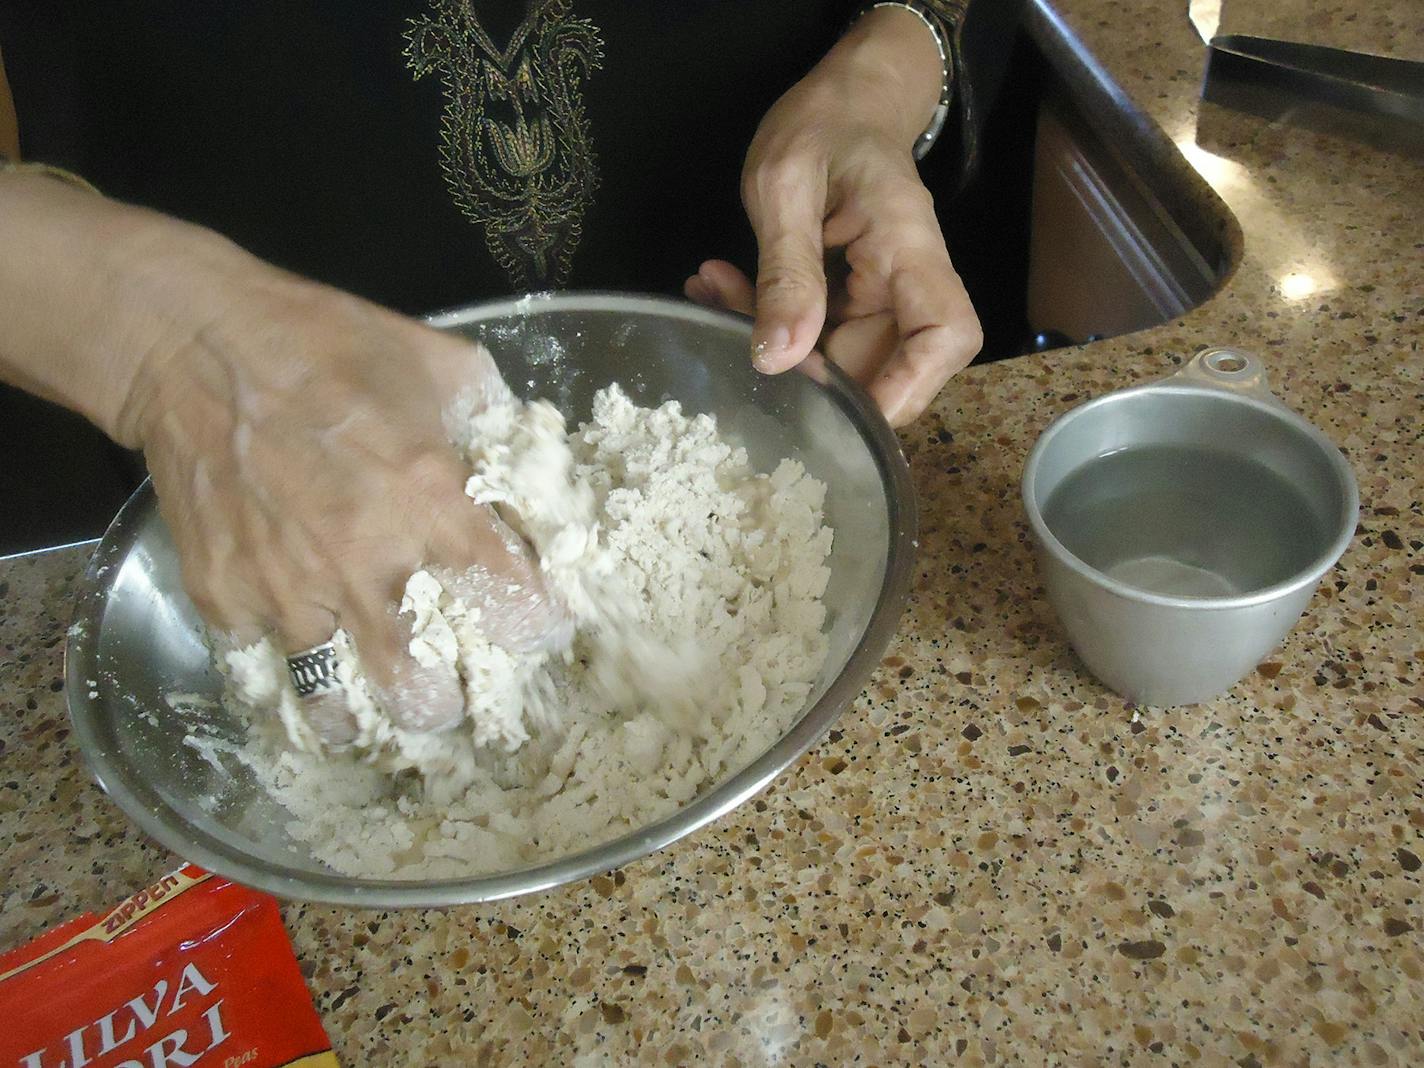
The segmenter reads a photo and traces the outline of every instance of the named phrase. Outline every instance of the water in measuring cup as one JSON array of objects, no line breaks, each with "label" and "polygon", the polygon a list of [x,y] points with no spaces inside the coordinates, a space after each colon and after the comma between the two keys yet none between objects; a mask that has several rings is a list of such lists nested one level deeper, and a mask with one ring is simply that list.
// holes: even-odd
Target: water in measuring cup
[{"label": "water in measuring cup", "polygon": [[1309,566],[1327,547],[1323,525],[1302,492],[1286,479],[1255,460],[1223,451],[1180,446],[1151,446],[1123,450],[1097,458],[1076,470],[1053,491],[1042,511],[1047,527],[1072,553],[1091,566],[1128,585],[1158,593],[1182,596],[1231,596],[1259,590],[1285,580]]}]

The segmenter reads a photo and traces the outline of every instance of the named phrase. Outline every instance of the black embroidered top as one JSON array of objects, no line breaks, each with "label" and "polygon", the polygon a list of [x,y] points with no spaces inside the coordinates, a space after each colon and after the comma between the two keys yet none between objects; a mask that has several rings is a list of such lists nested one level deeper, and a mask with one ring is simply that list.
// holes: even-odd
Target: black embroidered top
[{"label": "black embroidered top", "polygon": [[[754,242],[738,201],[740,164],[760,117],[832,44],[859,6],[840,0],[525,0],[390,0],[265,0],[223,5],[166,0],[9,0],[0,7],[0,34],[27,157],[67,166],[108,193],[211,226],[269,260],[415,314],[511,291],[567,286],[673,291],[708,256],[754,265]],[[962,0],[925,3],[955,47],[956,81],[968,78],[959,48]],[[974,116],[961,111],[946,152],[970,152]]]}]

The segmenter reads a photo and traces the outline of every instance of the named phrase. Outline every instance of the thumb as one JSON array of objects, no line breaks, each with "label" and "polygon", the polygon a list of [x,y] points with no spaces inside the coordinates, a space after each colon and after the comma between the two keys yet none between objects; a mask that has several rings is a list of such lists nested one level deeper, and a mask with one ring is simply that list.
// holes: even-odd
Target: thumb
[{"label": "thumb", "polygon": [[759,249],[752,359],[760,371],[777,374],[796,365],[810,353],[818,338],[825,322],[827,294],[823,258],[824,179],[818,180],[808,171],[798,181],[754,182],[747,198],[748,215],[756,235]]}]

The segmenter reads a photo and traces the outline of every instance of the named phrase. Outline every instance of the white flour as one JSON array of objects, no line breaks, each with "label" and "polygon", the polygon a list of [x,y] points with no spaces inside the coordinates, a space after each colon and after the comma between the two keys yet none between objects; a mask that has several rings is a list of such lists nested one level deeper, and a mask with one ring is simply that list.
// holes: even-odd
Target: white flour
[{"label": "white flour", "polygon": [[548,585],[566,602],[577,629],[567,653],[512,654],[480,637],[480,605],[451,595],[435,574],[412,575],[402,607],[415,615],[413,656],[457,664],[468,695],[466,722],[440,735],[397,730],[373,699],[341,634],[342,678],[361,731],[350,751],[324,752],[286,681],[282,656],[267,642],[227,655],[230,695],[256,727],[241,755],[271,794],[294,815],[287,831],[333,868],[350,875],[437,879],[513,868],[592,846],[664,816],[766,750],[801,712],[827,653],[822,602],[832,533],[821,521],[825,487],[788,459],[769,475],[753,473],[743,452],[722,442],[710,417],[685,417],[674,402],[653,410],[638,408],[613,386],[598,394],[591,421],[569,435],[549,404],[500,403],[455,430],[471,465],[470,496],[495,506],[536,549]]}]

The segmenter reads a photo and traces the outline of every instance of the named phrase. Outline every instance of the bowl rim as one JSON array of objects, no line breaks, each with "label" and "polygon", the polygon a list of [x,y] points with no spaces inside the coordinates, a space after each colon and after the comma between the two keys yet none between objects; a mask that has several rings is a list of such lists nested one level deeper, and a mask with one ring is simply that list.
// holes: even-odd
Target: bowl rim
[{"label": "bowl rim", "polygon": [[[98,689],[91,690],[89,679],[100,679],[98,653],[107,596],[136,537],[157,505],[151,482],[145,480],[124,505],[100,541],[78,585],[78,598],[65,649],[66,696],[76,742],[98,785],[145,833],[182,857],[220,875],[286,899],[369,908],[439,908],[492,901],[542,891],[629,864],[658,851],[720,817],[758,793],[813,745],[861,692],[894,635],[910,591],[917,545],[917,504],[910,472],[898,438],[865,392],[851,378],[817,352],[800,368],[845,411],[865,442],[885,482],[888,506],[889,551],[880,591],[859,643],[824,693],[770,748],[729,778],[661,820],[585,850],[512,872],[438,880],[358,879],[333,872],[314,873],[254,859],[203,829],[168,804],[155,788],[114,759],[97,732],[103,714]],[[509,313],[572,309],[644,312],[733,329],[751,338],[750,318],[661,296],[594,291],[569,291],[474,303],[427,316],[425,321],[443,329]]]},{"label": "bowl rim", "polygon": [[[1238,393],[1215,386],[1180,382],[1166,379],[1113,391],[1073,407],[1055,418],[1036,441],[1025,463],[1021,481],[1021,500],[1033,535],[1045,552],[1082,578],[1109,593],[1129,601],[1159,607],[1197,611],[1224,611],[1248,608],[1281,600],[1304,588],[1313,587],[1344,553],[1356,534],[1359,504],[1355,475],[1341,452],[1319,428],[1274,398]],[[1286,424],[1320,452],[1334,476],[1340,493],[1340,507],[1335,518],[1336,530],[1327,547],[1306,566],[1270,586],[1231,596],[1194,596],[1161,594],[1125,583],[1092,566],[1065,546],[1048,526],[1038,502],[1037,472],[1055,439],[1067,426],[1104,408],[1129,403],[1148,394],[1198,397],[1221,403],[1240,404]]]}]

